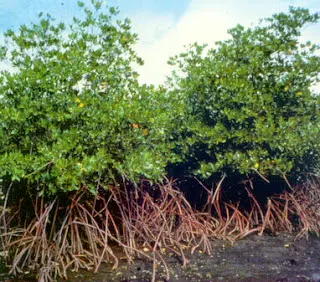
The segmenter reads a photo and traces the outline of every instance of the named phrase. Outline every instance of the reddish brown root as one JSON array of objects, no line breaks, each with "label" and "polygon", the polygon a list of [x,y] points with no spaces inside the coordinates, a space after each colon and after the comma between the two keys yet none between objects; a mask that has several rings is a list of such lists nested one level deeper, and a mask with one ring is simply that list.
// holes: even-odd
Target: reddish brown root
[{"label": "reddish brown root", "polygon": [[11,274],[17,274],[28,268],[38,272],[39,281],[51,281],[58,277],[66,277],[69,270],[89,269],[96,272],[102,263],[112,263],[115,269],[119,262],[119,257],[113,249],[118,246],[129,264],[137,256],[153,261],[154,274],[151,281],[156,280],[156,268],[162,263],[166,271],[166,279],[169,280],[169,270],[165,258],[166,252],[171,252],[181,259],[183,266],[187,266],[188,260],[186,254],[197,250],[211,254],[212,250],[211,240],[216,239],[228,240],[232,242],[254,233],[274,232],[284,231],[289,232],[298,231],[296,238],[307,237],[309,232],[320,233],[320,187],[319,178],[312,179],[303,186],[294,188],[292,192],[286,192],[269,198],[265,207],[256,201],[251,188],[247,188],[248,196],[251,201],[251,210],[241,211],[239,203],[225,203],[220,200],[224,177],[214,188],[210,190],[203,186],[208,195],[206,204],[201,212],[193,209],[183,194],[175,186],[175,181],[167,180],[165,184],[152,186],[149,182],[142,182],[140,187],[112,186],[96,197],[89,196],[85,187],[70,198],[68,207],[61,206],[56,200],[46,203],[43,198],[37,198],[34,203],[34,218],[23,227],[12,227],[13,220],[18,214],[9,216],[4,205],[0,218],[2,227],[1,248],[10,264]]}]

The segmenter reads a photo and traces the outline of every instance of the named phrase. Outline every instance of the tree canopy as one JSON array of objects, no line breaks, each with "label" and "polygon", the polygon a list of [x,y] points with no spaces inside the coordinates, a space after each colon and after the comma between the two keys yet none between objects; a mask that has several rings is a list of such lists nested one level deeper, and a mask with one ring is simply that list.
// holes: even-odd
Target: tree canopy
[{"label": "tree canopy", "polygon": [[168,87],[139,84],[134,65],[143,63],[134,51],[133,46],[137,40],[137,35],[132,33],[129,20],[117,20],[117,9],[103,5],[100,1],[92,0],[88,6],[79,0],[79,5],[84,14],[83,18],[73,18],[72,24],[58,23],[49,15],[39,14],[39,22],[21,26],[19,31],[8,30],[5,35],[7,45],[1,48],[1,59],[10,62],[17,72],[1,71],[0,79],[0,176],[19,182],[23,182],[45,193],[76,190],[84,185],[95,191],[100,185],[105,186],[122,178],[135,181],[143,176],[157,181],[165,175],[168,164],[193,162],[194,173],[207,177],[216,172],[236,171],[242,174],[253,172],[276,174],[302,170],[307,172],[319,164],[320,129],[319,124],[319,96],[312,92],[310,86],[319,80],[320,58],[317,54],[320,47],[310,42],[300,43],[299,36],[303,26],[319,21],[319,14],[311,14],[307,9],[291,8],[288,14],[280,13],[264,20],[256,28],[245,28],[239,25],[229,31],[231,39],[217,43],[216,48],[208,49],[195,43],[190,49],[169,61],[177,68],[168,81]]},{"label": "tree canopy", "polygon": [[198,173],[207,177],[216,172],[231,171],[243,174],[257,171],[269,174],[280,174],[296,171],[310,171],[319,164],[320,128],[319,93],[313,93],[310,86],[319,82],[320,58],[318,54],[319,46],[310,42],[300,43],[299,38],[302,28],[319,20],[319,14],[310,14],[307,9],[291,7],[289,13],[280,13],[261,21],[259,25],[253,28],[245,28],[239,25],[228,31],[232,39],[217,43],[216,48],[209,49],[202,45],[194,44],[189,50],[171,59],[170,63],[177,68],[169,81],[171,90],[184,100],[187,119],[185,121],[185,141],[188,145],[187,156],[194,162],[198,163]]},{"label": "tree canopy", "polygon": [[116,17],[118,11],[112,7],[104,7],[100,1],[93,0],[87,7],[82,1],[78,3],[84,14],[83,19],[75,18],[69,26],[64,23],[58,23],[49,15],[39,14],[39,22],[21,26],[18,32],[8,30],[5,35],[8,48],[2,47],[2,59],[9,61],[17,72],[1,71],[0,98],[1,111],[0,134],[0,177],[9,176],[12,180],[19,181],[25,180],[30,183],[40,185],[39,190],[54,193],[58,190],[68,191],[77,189],[84,184],[94,191],[96,187],[116,181],[123,177],[133,181],[141,175],[154,179],[160,178],[165,170],[167,159],[174,158],[169,141],[174,117],[168,114],[171,106],[166,106],[167,99],[163,89],[139,84],[137,80],[138,76],[132,64],[143,64],[142,60],[137,56],[132,47],[138,36],[131,32],[130,20],[119,21]]}]

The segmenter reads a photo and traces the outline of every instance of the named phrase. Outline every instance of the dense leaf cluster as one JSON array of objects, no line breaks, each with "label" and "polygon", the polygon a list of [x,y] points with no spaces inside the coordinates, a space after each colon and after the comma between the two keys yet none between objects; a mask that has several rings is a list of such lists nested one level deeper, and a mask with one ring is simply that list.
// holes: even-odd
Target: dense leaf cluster
[{"label": "dense leaf cluster", "polygon": [[310,171],[319,163],[320,135],[320,96],[311,91],[311,86],[319,83],[320,59],[318,46],[310,42],[300,43],[298,39],[302,28],[309,23],[316,23],[319,19],[319,14],[311,15],[305,8],[291,8],[288,14],[281,13],[260,22],[260,26],[246,29],[240,25],[228,31],[232,39],[217,43],[217,48],[207,50],[205,46],[194,45],[185,53],[171,59],[170,63],[178,67],[171,81],[171,89],[184,99],[187,119],[185,130],[189,133],[186,142],[189,146],[189,155],[193,161],[199,163],[199,173],[207,177],[218,171],[231,171],[243,174],[256,170],[270,174],[281,174],[293,171]]},{"label": "dense leaf cluster", "polygon": [[288,15],[281,13],[265,20],[261,26],[251,29],[246,29],[240,25],[229,31],[232,39],[217,43],[217,48],[206,51],[205,47],[196,44],[185,53],[171,59],[170,63],[178,66],[168,82],[169,88],[140,85],[133,65],[143,63],[132,48],[138,37],[131,32],[129,20],[116,20],[117,10],[111,7],[107,11],[100,1],[92,0],[90,5],[78,2],[84,14],[83,19],[74,18],[71,24],[58,23],[49,15],[39,14],[39,23],[21,26],[18,32],[8,30],[5,35],[7,46],[1,48],[1,59],[7,61],[15,68],[15,72],[1,71],[0,79],[0,177],[24,182],[46,193],[77,190],[84,184],[93,191],[101,185],[106,185],[123,178],[135,181],[142,176],[152,179],[161,179],[166,172],[167,164],[182,163],[192,159],[200,174],[207,177],[216,172],[231,171],[246,173],[256,170],[265,173],[287,173],[294,169],[310,170],[319,163],[319,97],[312,93],[310,86],[319,80],[320,59],[316,53],[319,47],[309,42],[301,45],[298,40],[301,28],[306,24],[318,22],[319,14],[312,15],[305,9],[291,9]]},{"label": "dense leaf cluster", "polygon": [[83,20],[75,18],[69,27],[62,23],[57,23],[49,16],[39,15],[40,22],[29,27],[21,26],[19,32],[9,30],[6,34],[7,46],[13,46],[7,50],[3,48],[5,57],[18,71],[14,72],[2,72],[0,91],[1,95],[0,150],[0,176],[8,176],[17,181],[24,179],[40,185],[39,189],[48,188],[53,194],[58,189],[66,191],[76,189],[85,184],[94,190],[97,186],[110,183],[122,176],[133,180],[140,175],[150,178],[159,178],[163,173],[168,159],[174,159],[169,139],[174,130],[172,126],[174,117],[167,114],[171,107],[163,89],[156,89],[152,86],[139,86],[137,79],[138,75],[133,69],[133,64],[142,64],[141,60],[131,48],[138,37],[130,31],[130,20],[114,20],[117,11],[111,7],[108,13],[104,12],[100,2],[92,1],[94,8],[90,9],[80,2],[85,15]]}]

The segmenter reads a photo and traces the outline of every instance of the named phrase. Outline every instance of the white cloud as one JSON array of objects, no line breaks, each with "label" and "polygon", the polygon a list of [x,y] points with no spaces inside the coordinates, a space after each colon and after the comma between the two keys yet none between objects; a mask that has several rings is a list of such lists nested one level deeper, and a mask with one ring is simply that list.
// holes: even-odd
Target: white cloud
[{"label": "white cloud", "polygon": [[[211,46],[214,46],[214,42],[228,38],[227,30],[235,26],[240,23],[245,26],[256,25],[260,18],[268,17],[277,12],[288,10],[289,5],[301,6],[308,7],[305,0],[288,1],[286,0],[259,1],[253,0],[242,1],[232,0],[216,1],[208,0],[192,0],[185,12],[178,22],[175,23],[173,17],[169,15],[136,14],[132,16],[135,30],[139,33],[141,41],[136,48],[139,54],[145,61],[145,65],[139,68],[140,76],[140,81],[146,83],[160,84],[164,82],[166,75],[170,75],[170,66],[166,65],[169,57],[179,54],[185,50],[184,45],[188,45],[197,41],[199,43],[207,43]],[[307,28],[304,38],[319,42],[320,34],[319,29],[312,28],[312,30]]]},{"label": "white cloud", "polygon": [[144,66],[138,68],[141,82],[148,83],[161,83],[163,75],[163,68],[166,67],[166,62],[169,57],[170,46],[161,47],[163,40],[168,41],[170,35],[175,28],[175,19],[173,14],[166,14],[162,15],[146,12],[142,12],[130,16],[132,23],[133,31],[137,33],[139,37],[139,40],[135,48],[138,54],[145,62]]},{"label": "white cloud", "polygon": [[[140,82],[147,83],[160,84],[164,82],[166,75],[170,75],[171,68],[167,63],[169,57],[179,54],[185,50],[185,46],[195,42],[202,43],[207,43],[212,47],[216,41],[228,39],[227,30],[235,26],[239,23],[245,26],[255,25],[258,23],[258,19],[268,17],[277,12],[288,10],[289,5],[300,6],[309,8],[313,12],[320,10],[319,0],[266,0],[262,1],[250,0],[243,1],[233,0],[192,0],[182,16],[177,20],[174,13],[153,13],[148,11],[136,12],[127,16],[132,20],[133,30],[138,33],[140,39],[135,47],[138,53],[145,61],[145,65],[138,68],[140,75]],[[302,38],[303,41],[310,40],[313,42],[320,44],[320,26],[318,24],[304,30]],[[0,63],[0,70],[6,68],[12,71],[12,68],[8,64]],[[320,85],[315,88],[320,92]],[[3,40],[0,35],[0,46]]]},{"label": "white cloud", "polygon": [[[11,65],[9,61],[0,61],[0,72],[5,70],[10,72],[12,73],[16,71],[16,68],[15,68]],[[0,34],[0,47],[2,46],[6,46],[6,44],[5,39],[3,34]],[[10,48],[9,49],[10,51]]]},{"label": "white cloud", "polygon": [[154,42],[160,39],[164,36],[173,28],[175,23],[175,19],[173,13],[169,14],[159,14],[148,12],[141,12],[130,17],[132,24],[133,30],[138,33],[140,39],[138,44],[138,48],[145,47],[149,47],[154,44]]},{"label": "white cloud", "polygon": [[[141,23],[142,31],[137,30],[143,43],[136,47],[138,54],[145,60],[145,65],[139,69],[140,75],[140,79],[142,82],[158,84],[164,82],[165,76],[169,74],[170,68],[167,64],[169,57],[178,54],[184,50],[184,45],[188,45],[196,41],[200,43],[212,43],[217,40],[226,39],[226,30],[219,28],[214,28],[214,23],[218,22],[224,26],[228,25],[228,18],[211,9],[194,9],[190,6],[184,15],[177,24],[172,21],[167,21],[168,25],[167,32],[159,36],[155,36],[156,33],[149,31],[153,29],[156,30],[163,24],[164,20],[160,17],[151,21],[145,17],[141,17],[142,21],[146,21]],[[152,41],[150,41],[151,37],[147,40],[148,44],[143,44],[144,38],[144,26],[147,26],[149,30],[148,33],[153,34]]]}]

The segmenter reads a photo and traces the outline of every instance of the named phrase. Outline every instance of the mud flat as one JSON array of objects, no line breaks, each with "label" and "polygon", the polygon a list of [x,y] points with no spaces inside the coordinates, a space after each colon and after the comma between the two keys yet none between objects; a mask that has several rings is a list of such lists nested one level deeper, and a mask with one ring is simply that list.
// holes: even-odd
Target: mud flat
[{"label": "mud flat", "polygon": [[[283,233],[259,236],[255,234],[233,244],[223,241],[213,241],[213,254],[209,255],[197,251],[191,255],[190,252],[187,256],[189,263],[186,268],[181,268],[181,261],[172,254],[167,254],[166,257],[170,273],[170,281],[277,281],[281,282],[290,281],[320,281],[320,238],[310,235],[308,240],[302,239],[295,241],[295,236],[291,234]],[[89,272],[82,271],[78,273],[71,273],[68,281],[77,282],[120,281],[126,282],[133,281],[137,282],[150,281],[152,274],[152,263],[144,260],[136,260],[133,264],[127,265],[123,260],[118,269],[112,270],[111,266],[102,265],[98,274],[93,274]],[[164,267],[160,264],[157,268],[157,281],[166,281]]]}]

